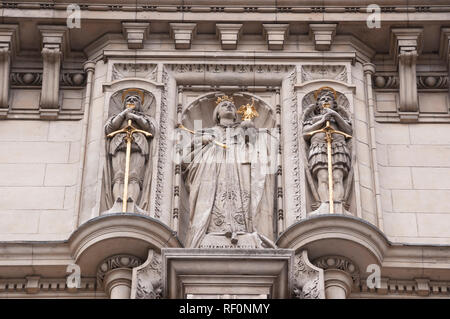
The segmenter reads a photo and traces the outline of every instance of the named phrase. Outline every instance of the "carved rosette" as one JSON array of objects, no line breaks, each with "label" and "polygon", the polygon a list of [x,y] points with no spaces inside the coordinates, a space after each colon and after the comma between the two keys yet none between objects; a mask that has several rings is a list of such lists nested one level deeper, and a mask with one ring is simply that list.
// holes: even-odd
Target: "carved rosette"
[{"label": "carved rosette", "polygon": [[312,265],[308,260],[307,251],[303,251],[295,256],[294,272],[293,287],[293,292],[294,298],[299,299],[325,299],[324,287],[323,270]]},{"label": "carved rosette", "polygon": [[133,270],[133,279],[131,297],[133,299],[161,299],[162,295],[162,286],[161,263],[161,255],[150,248],[147,261],[142,265]]},{"label": "carved rosette", "polygon": [[120,254],[121,255],[116,255],[106,258],[99,266],[97,272],[97,279],[99,287],[103,287],[103,284],[106,274],[112,270],[120,268],[126,268],[130,269],[138,266],[142,264],[141,259],[132,255]]},{"label": "carved rosette", "polygon": [[318,258],[314,261],[314,265],[320,268],[325,270],[332,269],[342,270],[350,275],[355,285],[358,285],[360,280],[360,273],[358,267],[349,259],[345,257],[341,256],[326,256]]}]

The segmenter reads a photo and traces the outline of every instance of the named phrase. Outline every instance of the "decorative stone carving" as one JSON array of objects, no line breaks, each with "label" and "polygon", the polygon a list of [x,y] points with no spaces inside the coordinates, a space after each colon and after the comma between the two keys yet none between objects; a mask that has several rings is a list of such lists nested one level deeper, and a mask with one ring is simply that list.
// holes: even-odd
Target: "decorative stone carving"
[{"label": "decorative stone carving", "polygon": [[130,299],[132,269],[142,264],[142,261],[138,258],[131,255],[121,254],[119,255],[115,255],[107,258],[98,266],[97,275],[97,282],[99,286],[104,288],[106,293],[112,299]]},{"label": "decorative stone carving", "polygon": [[60,104],[59,97],[59,90],[60,70],[64,52],[65,52],[67,44],[66,45],[68,28],[61,26],[39,26],[42,38],[43,73],[41,97],[40,102],[40,112],[42,118],[53,119],[58,116]]},{"label": "decorative stone carving", "polygon": [[9,105],[9,96],[10,74],[11,53],[18,52],[17,47],[18,43],[17,38],[18,25],[0,25],[0,118],[5,118],[8,111]]},{"label": "decorative stone carving", "polygon": [[11,86],[41,86],[42,84],[42,73],[38,72],[12,72],[11,75]]},{"label": "decorative stone carving", "polygon": [[422,34],[423,30],[420,28],[394,28],[392,31],[392,42],[391,46],[394,51],[394,61],[398,63],[399,81],[399,112],[400,120],[408,122],[418,120],[418,100],[417,91],[416,68],[416,64],[417,58],[420,53],[422,46]]},{"label": "decorative stone carving", "polygon": [[399,85],[399,80],[397,76],[395,75],[382,75],[378,74],[374,76],[373,81],[374,85],[376,89],[398,89]]},{"label": "decorative stone carving", "polygon": [[311,264],[309,261],[306,249],[299,254],[295,255],[294,273],[293,282],[293,289],[294,297],[298,299],[325,299],[324,283],[323,270]]},{"label": "decorative stone carving", "polygon": [[239,38],[241,32],[242,24],[216,24],[217,32],[221,41],[222,49],[236,49]]},{"label": "decorative stone carving", "polygon": [[336,33],[337,24],[310,24],[310,35],[315,45],[315,49],[319,51],[329,51],[334,37]]},{"label": "decorative stone carving", "polygon": [[419,76],[417,77],[418,89],[422,90],[433,89],[448,89],[449,87],[449,79],[447,75],[433,76],[435,75],[431,75],[427,76]]},{"label": "decorative stone carving", "polygon": [[341,256],[324,256],[314,260],[313,264],[318,267],[325,270],[332,269],[337,269],[346,272],[350,275],[352,279],[354,284],[359,284],[360,278],[360,272],[357,266],[349,259],[345,257]]},{"label": "decorative stone carving", "polygon": [[[351,144],[345,134],[351,135],[353,131],[350,116],[343,103],[339,103],[339,99],[347,99],[342,95],[338,96],[337,92],[333,89],[328,87],[324,87],[316,91],[309,93],[304,99],[306,100],[311,99],[313,93],[315,101],[304,108],[302,123],[303,123],[303,136],[307,144],[307,157],[308,165],[306,173],[310,188],[315,202],[312,206],[314,210],[311,214],[322,214],[333,213],[333,207],[334,205],[334,212],[341,214],[350,214],[345,208],[351,187],[352,170],[351,155]],[[329,127],[334,131],[331,135],[331,141],[329,142],[323,130]],[[333,192],[333,205],[330,204],[330,192]],[[332,176],[329,175],[330,164],[332,167]],[[327,149],[330,142],[331,150]],[[334,185],[329,185],[330,179]],[[328,162],[331,155],[331,163]]]},{"label": "decorative stone carving", "polygon": [[[122,211],[123,200],[127,201],[127,212],[133,212],[144,213],[149,208],[152,164],[152,154],[151,142],[155,134],[156,126],[154,119],[150,114],[155,108],[155,100],[153,95],[138,89],[130,89],[115,93],[111,99],[110,116],[105,125],[106,143],[106,162],[104,174],[104,180],[105,206],[109,208],[112,213]],[[137,129],[150,133],[150,137],[139,131],[134,133],[131,140],[131,148],[129,158],[129,172],[126,171],[127,156],[127,134],[123,132],[117,133],[131,124]],[[127,198],[123,199],[124,187],[128,187]]]},{"label": "decorative stone carving", "polygon": [[175,42],[175,48],[178,49],[189,49],[196,29],[196,23],[170,23],[171,35]]},{"label": "decorative stone carving", "polygon": [[86,78],[84,72],[80,71],[81,72],[63,72],[61,75],[60,87],[83,87],[85,84]]},{"label": "decorative stone carving", "polygon": [[302,82],[323,79],[328,79],[335,80],[343,82],[347,82],[348,79],[347,74],[347,68],[343,65],[302,65]]},{"label": "decorative stone carving", "polygon": [[140,266],[133,269],[133,282],[132,286],[131,299],[160,299],[162,296],[162,288],[161,265],[161,255],[154,250],[150,249],[148,255],[147,261]]},{"label": "decorative stone carving", "polygon": [[289,24],[263,24],[263,31],[264,37],[265,37],[268,44],[268,48],[271,50],[282,50],[284,45],[285,39],[287,38],[288,34],[288,30]]},{"label": "decorative stone carving", "polygon": [[154,81],[158,80],[157,79],[157,64],[141,63],[114,63],[112,70],[112,81],[127,78],[142,78]]},{"label": "decorative stone carving", "polygon": [[209,128],[193,131],[193,143],[186,143],[182,165],[182,171],[189,201],[190,223],[185,246],[191,248],[275,248],[273,241],[273,218],[275,189],[274,176],[276,168],[272,172],[270,169],[276,160],[278,147],[273,147],[273,135],[268,134],[268,130],[257,130],[252,119],[240,121],[238,117],[238,111],[231,96],[218,96],[212,117],[215,126]]},{"label": "decorative stone carving", "polygon": [[105,259],[99,266],[97,272],[97,280],[99,285],[102,286],[106,274],[110,271],[114,269],[121,268],[133,268],[138,266],[142,264],[142,261],[137,257],[131,255],[123,254],[111,256]]},{"label": "decorative stone carving", "polygon": [[123,32],[124,36],[127,41],[129,49],[143,49],[143,44],[146,39],[148,35],[150,23],[126,22],[122,23]]}]

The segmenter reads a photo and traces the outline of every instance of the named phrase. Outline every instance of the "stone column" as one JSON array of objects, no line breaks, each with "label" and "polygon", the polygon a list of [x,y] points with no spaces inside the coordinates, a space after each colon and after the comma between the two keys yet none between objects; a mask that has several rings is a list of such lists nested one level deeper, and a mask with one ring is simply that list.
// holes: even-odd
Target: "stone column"
[{"label": "stone column", "polygon": [[353,286],[359,279],[359,271],[353,262],[346,258],[341,256],[325,256],[316,260],[314,263],[317,267],[324,269],[325,295],[326,299],[346,299],[350,294]]},{"label": "stone column", "polygon": [[131,255],[116,255],[109,257],[102,262],[98,268],[97,275],[97,279],[100,286],[104,288],[106,294],[112,299],[129,299],[131,295],[132,275],[132,269],[138,266],[142,263],[140,259]]}]

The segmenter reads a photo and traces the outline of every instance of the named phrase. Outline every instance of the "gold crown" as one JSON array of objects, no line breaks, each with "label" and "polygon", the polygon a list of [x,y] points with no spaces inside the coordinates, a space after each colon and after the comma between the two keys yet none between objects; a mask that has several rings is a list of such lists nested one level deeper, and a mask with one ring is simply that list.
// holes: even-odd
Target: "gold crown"
[{"label": "gold crown", "polygon": [[129,93],[134,93],[138,94],[141,98],[141,103],[145,102],[144,101],[144,92],[142,90],[135,88],[131,88],[133,89],[128,89],[124,91],[123,90],[122,97],[122,103],[128,95],[132,95]]},{"label": "gold crown", "polygon": [[314,96],[316,100],[317,100],[317,99],[319,95],[322,91],[328,91],[333,93],[335,101],[337,99],[337,95],[336,91],[332,88],[327,86],[323,86],[325,87],[322,87],[315,91]]},{"label": "gold crown", "polygon": [[217,98],[216,102],[216,106],[217,105],[222,102],[227,101],[228,101],[234,104],[234,102],[233,97],[228,97],[227,95],[223,95],[223,96]]}]

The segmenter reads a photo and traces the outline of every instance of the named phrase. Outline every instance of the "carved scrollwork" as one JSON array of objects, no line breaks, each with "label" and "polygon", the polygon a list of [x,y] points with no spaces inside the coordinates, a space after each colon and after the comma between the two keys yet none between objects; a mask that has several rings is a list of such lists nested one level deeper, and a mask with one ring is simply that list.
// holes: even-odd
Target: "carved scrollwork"
[{"label": "carved scrollwork", "polygon": [[308,261],[307,251],[303,251],[295,256],[294,272],[294,276],[293,293],[295,298],[300,299],[325,299],[324,287],[323,270],[317,268]]},{"label": "carved scrollwork", "polygon": [[42,84],[42,72],[12,72],[11,75],[11,85],[14,86],[41,86]]},{"label": "carved scrollwork", "polygon": [[430,75],[431,76],[418,76],[417,79],[418,89],[426,90],[427,89],[444,89],[448,88],[449,84],[449,80],[447,75],[438,76],[434,76]]},{"label": "carved scrollwork", "polygon": [[135,269],[133,275],[133,279],[132,298],[137,299],[160,299],[162,296],[162,288],[161,265],[161,255],[153,250],[149,250],[148,260],[141,266]]},{"label": "carved scrollwork", "polygon": [[398,89],[399,87],[399,80],[398,76],[394,75],[375,75],[373,79],[373,82],[376,89]]},{"label": "carved scrollwork", "polygon": [[112,81],[116,80],[133,77],[144,78],[149,80],[156,81],[157,77],[157,64],[139,63],[117,63],[113,65],[112,74]]}]

